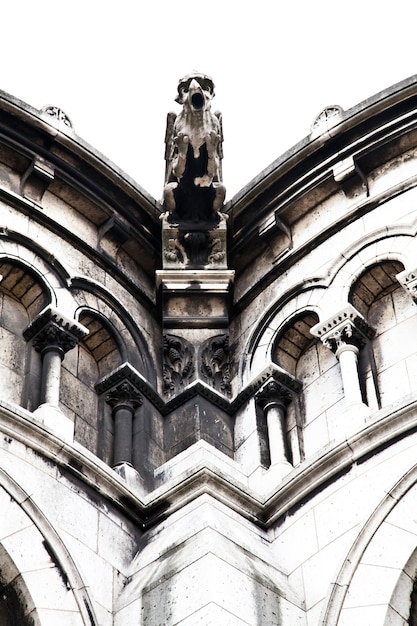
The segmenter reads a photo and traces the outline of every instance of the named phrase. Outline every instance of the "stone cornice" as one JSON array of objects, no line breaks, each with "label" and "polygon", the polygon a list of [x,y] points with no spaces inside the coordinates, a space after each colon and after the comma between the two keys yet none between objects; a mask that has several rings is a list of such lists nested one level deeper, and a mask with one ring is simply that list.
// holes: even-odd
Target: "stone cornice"
[{"label": "stone cornice", "polygon": [[[6,435],[33,449],[79,479],[124,512],[128,517],[135,520],[144,529],[152,526],[203,494],[207,494],[223,503],[247,519],[266,529],[286,513],[310,497],[331,478],[351,468],[353,464],[402,437],[416,431],[417,394],[406,398],[402,407],[389,407],[376,413],[363,430],[346,440],[331,443],[313,457],[306,460],[278,483],[273,479],[272,470],[265,470],[261,488],[243,473],[239,465],[204,442],[197,443],[194,455],[192,447],[173,461],[182,465],[176,473],[170,467],[160,486],[149,493],[132,489],[106,464],[80,445],[64,442],[41,424],[37,422],[31,413],[0,401],[0,430]],[[157,470],[160,476],[163,471],[163,466]],[[205,455],[201,454],[200,448],[205,448]]]},{"label": "stone cornice", "polygon": [[137,390],[153,404],[163,415],[167,415],[188,401],[198,396],[203,397],[228,414],[233,415],[268,381],[275,381],[294,393],[300,393],[302,386],[301,382],[279,367],[271,363],[259,374],[254,378],[231,400],[202,381],[194,381],[175,396],[166,401],[137,370],[128,363],[124,363],[108,376],[98,381],[95,387],[98,394],[105,393],[109,388],[109,381],[120,382],[125,379],[130,380]]}]

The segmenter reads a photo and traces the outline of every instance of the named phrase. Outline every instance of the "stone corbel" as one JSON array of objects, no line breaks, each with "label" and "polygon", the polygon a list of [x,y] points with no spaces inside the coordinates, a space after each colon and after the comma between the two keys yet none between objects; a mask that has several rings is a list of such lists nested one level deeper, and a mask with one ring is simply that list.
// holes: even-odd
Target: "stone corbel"
[{"label": "stone corbel", "polygon": [[20,190],[21,195],[28,197],[36,202],[40,202],[45,192],[54,179],[55,174],[53,165],[44,159],[38,156],[35,156],[27,169],[23,174],[21,179]]},{"label": "stone corbel", "polygon": [[292,248],[292,235],[290,227],[280,218],[278,214],[278,210],[275,210],[273,214],[268,217],[259,227],[258,233],[260,237],[267,238],[278,233],[282,233],[287,237],[289,241],[288,248]]},{"label": "stone corbel", "polygon": [[417,268],[414,270],[406,270],[396,275],[396,277],[399,282],[405,291],[412,297],[413,301],[417,304]]},{"label": "stone corbel", "polygon": [[350,156],[337,163],[333,168],[333,175],[334,179],[340,186],[344,193],[348,196],[352,196],[359,188],[364,187],[367,196],[369,196],[369,187],[367,179],[365,175],[353,157],[354,156]]},{"label": "stone corbel", "polygon": [[100,227],[98,234],[100,243],[105,235],[109,234],[115,238],[120,245],[122,245],[129,239],[130,235],[130,229],[128,225],[118,218],[113,215]]}]

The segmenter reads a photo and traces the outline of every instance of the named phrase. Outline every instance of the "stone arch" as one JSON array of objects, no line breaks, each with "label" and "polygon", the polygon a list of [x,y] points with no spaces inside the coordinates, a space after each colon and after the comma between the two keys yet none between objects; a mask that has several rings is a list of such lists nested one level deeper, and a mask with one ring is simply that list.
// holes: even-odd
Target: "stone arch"
[{"label": "stone arch", "polygon": [[415,336],[417,329],[417,320],[416,311],[411,299],[395,277],[404,269],[404,265],[396,259],[382,259],[377,263],[373,263],[366,267],[351,285],[349,296],[349,300],[366,319],[375,332],[374,338],[366,344],[360,354],[359,368],[364,400],[372,410],[377,410],[413,392],[415,377],[417,373],[417,362],[413,345],[409,338]]},{"label": "stone arch", "polygon": [[321,317],[321,311],[317,303],[320,299],[323,285],[317,286],[317,281],[314,281],[314,288],[309,284],[303,283],[285,293],[267,309],[265,313],[254,326],[246,343],[246,348],[243,352],[240,365],[240,376],[245,383],[258,374],[273,360],[272,356],[277,337],[288,322],[300,315],[307,309]]},{"label": "stone arch", "polygon": [[12,256],[0,256],[0,339],[2,346],[2,350],[0,354],[0,388],[3,399],[33,411],[39,403],[38,395],[40,387],[41,365],[39,355],[32,351],[24,338],[24,330],[34,318],[53,298],[52,289],[33,265],[28,264]]},{"label": "stone arch", "polygon": [[417,495],[417,465],[413,465],[384,496],[357,534],[332,585],[319,622],[323,626],[335,626],[346,623],[401,626],[409,619],[414,600],[410,598],[414,585],[417,562],[417,526],[415,520],[415,503]]},{"label": "stone arch", "polygon": [[151,358],[150,347],[153,343],[146,340],[145,332],[131,316],[119,300],[101,286],[83,279],[73,279],[72,283],[71,292],[78,305],[75,314],[77,321],[82,311],[87,310],[96,311],[102,318],[106,319],[114,331],[124,361],[128,362],[152,384],[156,385],[156,379],[155,358]]},{"label": "stone arch", "polygon": [[2,513],[2,522],[0,534],[0,585],[5,599],[0,609],[8,618],[8,626],[41,626],[53,622],[59,624],[70,623],[74,626],[96,626],[97,622],[92,604],[87,592],[87,588],[65,546],[53,527],[27,494],[4,470],[0,470],[0,506]]},{"label": "stone arch", "polygon": [[[338,362],[333,353],[323,345],[321,341],[310,333],[310,329],[319,322],[318,314],[314,311],[307,309],[296,314],[279,329],[272,351],[272,360],[299,380],[302,384],[302,389],[298,396],[287,406],[287,420],[288,434],[294,463],[312,455],[332,439],[337,429],[337,421],[343,401],[343,395]],[[325,383],[329,378],[333,379],[331,385]],[[297,440],[299,450],[294,446]]]}]

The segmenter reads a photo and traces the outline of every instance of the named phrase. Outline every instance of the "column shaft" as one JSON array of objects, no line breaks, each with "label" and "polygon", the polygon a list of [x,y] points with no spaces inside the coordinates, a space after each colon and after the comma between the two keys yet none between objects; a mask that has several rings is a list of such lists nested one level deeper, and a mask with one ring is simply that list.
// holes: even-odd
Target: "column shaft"
[{"label": "column shaft", "polygon": [[363,403],[362,396],[360,387],[358,371],[358,347],[347,344],[337,350],[336,355],[339,360],[345,397],[347,404],[349,405]]},{"label": "column shaft", "polygon": [[271,465],[281,462],[287,462],[287,455],[285,443],[285,408],[283,404],[274,403],[266,407],[265,408],[267,423],[269,443]]},{"label": "column shaft", "polygon": [[133,408],[125,405],[116,405],[113,411],[114,421],[114,452],[113,465],[115,466],[125,462],[131,464],[132,462],[132,447],[133,425]]},{"label": "column shaft", "polygon": [[45,403],[57,406],[59,405],[59,397],[61,373],[62,351],[58,348],[51,348],[43,353],[42,360],[41,402],[41,404]]}]

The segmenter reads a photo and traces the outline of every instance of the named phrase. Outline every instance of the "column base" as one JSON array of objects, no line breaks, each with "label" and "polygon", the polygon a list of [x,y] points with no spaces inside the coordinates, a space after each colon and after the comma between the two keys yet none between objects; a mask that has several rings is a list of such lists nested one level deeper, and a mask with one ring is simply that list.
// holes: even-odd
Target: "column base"
[{"label": "column base", "polygon": [[352,405],[347,406],[343,413],[343,419],[345,427],[344,430],[344,435],[349,436],[357,432],[364,427],[367,419],[371,413],[370,408],[366,404],[362,403],[350,404]]},{"label": "column base", "polygon": [[34,417],[49,429],[66,441],[74,441],[74,422],[64,414],[58,406],[47,403],[43,403],[33,413]]},{"label": "column base", "polygon": [[264,493],[269,493],[272,489],[277,487],[290,472],[294,469],[290,462],[284,461],[280,461],[273,464],[267,469],[260,467],[250,475],[249,481],[251,488],[252,488]]},{"label": "column base", "polygon": [[125,481],[127,485],[133,492],[138,490],[142,493],[144,493],[144,483],[142,478],[139,473],[131,464],[126,462],[123,462],[113,466],[113,470]]}]

